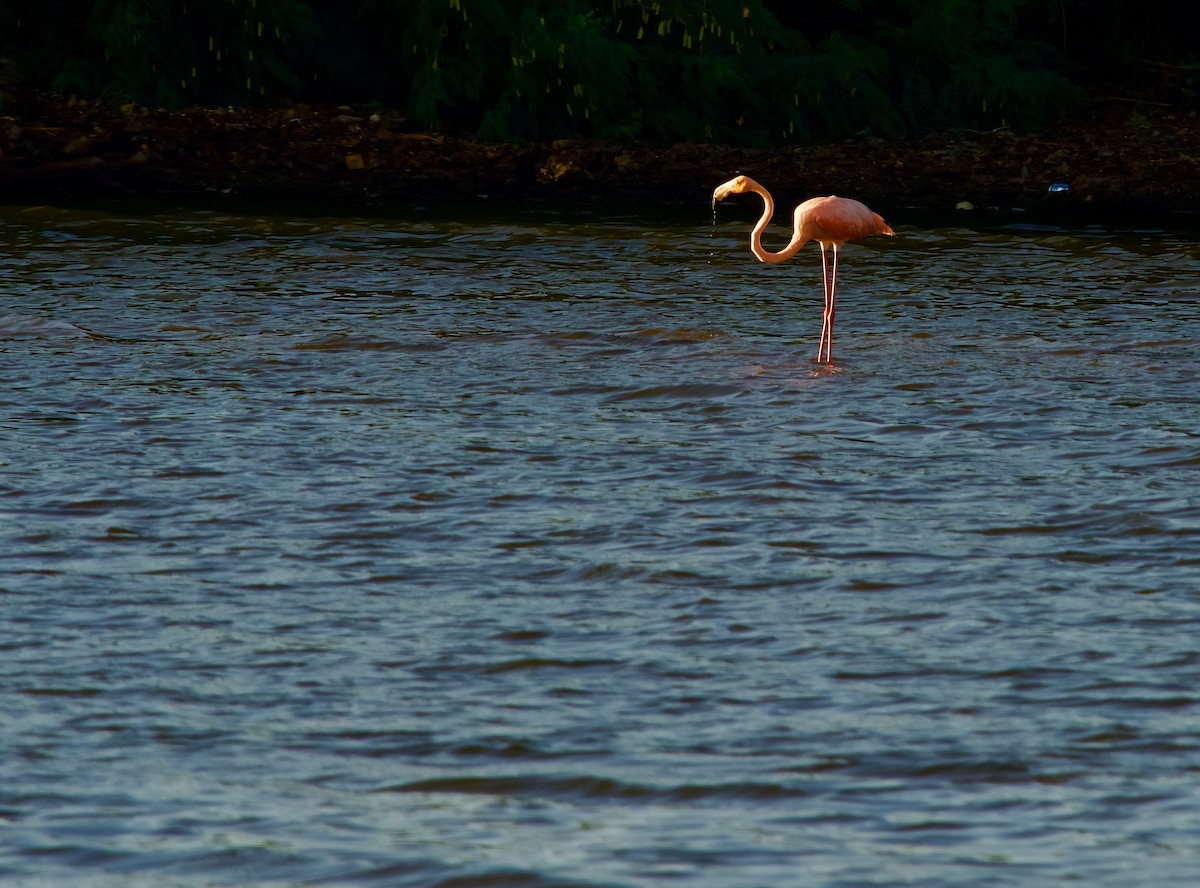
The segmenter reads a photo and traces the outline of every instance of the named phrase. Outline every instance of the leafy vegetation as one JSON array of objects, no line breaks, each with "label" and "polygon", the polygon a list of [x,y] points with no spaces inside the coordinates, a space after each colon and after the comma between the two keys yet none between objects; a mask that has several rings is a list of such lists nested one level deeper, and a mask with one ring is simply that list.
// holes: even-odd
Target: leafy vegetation
[{"label": "leafy vegetation", "polygon": [[705,141],[767,145],[864,132],[884,134],[932,126],[1035,127],[1080,98],[1069,53],[1118,65],[1150,49],[1170,61],[1187,43],[1166,29],[1097,30],[1096,16],[1127,13],[1119,0],[834,0],[812,7],[765,0],[342,0],[16,0],[8,0],[0,12],[0,54],[14,61],[23,80],[59,91],[159,106],[241,105],[299,101],[376,102],[401,108],[415,127],[469,132],[494,141],[584,136],[618,140]]}]

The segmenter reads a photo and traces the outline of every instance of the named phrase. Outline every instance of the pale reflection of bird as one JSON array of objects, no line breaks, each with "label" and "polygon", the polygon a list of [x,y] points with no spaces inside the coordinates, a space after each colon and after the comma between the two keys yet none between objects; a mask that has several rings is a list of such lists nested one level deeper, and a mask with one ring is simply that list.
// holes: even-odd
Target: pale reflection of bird
[{"label": "pale reflection of bird", "polygon": [[[834,196],[812,198],[800,204],[795,210],[793,235],[785,248],[776,253],[764,250],[760,237],[772,218],[775,204],[769,192],[760,184],[746,176],[738,176],[717,187],[713,193],[713,206],[730,195],[751,192],[759,194],[765,202],[764,213],[751,232],[751,251],[760,261],[771,264],[781,263],[792,257],[809,241],[817,241],[821,246],[825,299],[821,338],[818,351],[818,362],[831,362],[832,332],[835,309],[838,255],[840,248],[846,241],[874,234],[894,235],[892,228],[877,214],[858,201]],[[832,246],[833,263],[830,271],[826,250]]]}]

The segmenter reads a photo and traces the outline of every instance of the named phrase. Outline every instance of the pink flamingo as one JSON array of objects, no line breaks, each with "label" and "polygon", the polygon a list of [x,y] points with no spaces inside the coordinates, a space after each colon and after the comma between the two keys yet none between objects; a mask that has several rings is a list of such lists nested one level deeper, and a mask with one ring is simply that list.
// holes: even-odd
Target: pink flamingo
[{"label": "pink flamingo", "polygon": [[[793,235],[782,251],[775,253],[765,250],[761,243],[761,235],[769,223],[774,211],[774,202],[769,192],[752,178],[738,176],[717,187],[713,193],[713,206],[730,195],[751,192],[759,194],[765,202],[764,212],[751,232],[750,250],[761,262],[779,264],[794,256],[808,241],[816,240],[821,246],[825,301],[822,329],[817,361],[831,363],[832,333],[835,307],[838,255],[841,246],[847,241],[873,234],[894,235],[894,231],[880,216],[858,201],[834,196],[812,198],[800,204],[795,210]],[[832,274],[828,266],[826,250],[832,246],[833,256]]]}]

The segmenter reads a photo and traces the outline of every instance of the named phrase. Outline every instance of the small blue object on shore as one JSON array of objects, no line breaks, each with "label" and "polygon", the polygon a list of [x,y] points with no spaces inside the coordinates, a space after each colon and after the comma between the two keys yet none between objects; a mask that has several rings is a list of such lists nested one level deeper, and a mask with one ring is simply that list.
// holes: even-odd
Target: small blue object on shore
[{"label": "small blue object on shore", "polygon": [[1065,183],[1052,183],[1047,190],[1052,193],[1060,193],[1069,191],[1069,184]]}]

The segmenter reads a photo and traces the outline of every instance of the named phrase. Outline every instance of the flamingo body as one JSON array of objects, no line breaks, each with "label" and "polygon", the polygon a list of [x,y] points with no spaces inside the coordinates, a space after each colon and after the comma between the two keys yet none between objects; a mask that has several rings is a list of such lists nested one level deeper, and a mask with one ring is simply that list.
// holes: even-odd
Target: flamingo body
[{"label": "flamingo body", "polygon": [[[835,196],[817,197],[803,202],[795,209],[792,238],[780,252],[770,252],[762,246],[761,237],[774,212],[774,202],[769,192],[756,181],[745,176],[739,176],[715,188],[713,195],[713,206],[730,195],[751,192],[759,194],[764,200],[764,212],[751,232],[750,245],[752,252],[761,262],[779,264],[794,256],[807,242],[816,241],[821,246],[825,297],[822,331],[817,361],[831,362],[832,330],[835,307],[838,254],[844,242],[874,234],[895,235],[883,218],[858,201]],[[832,272],[828,266],[827,252],[830,247],[833,253]]]}]

